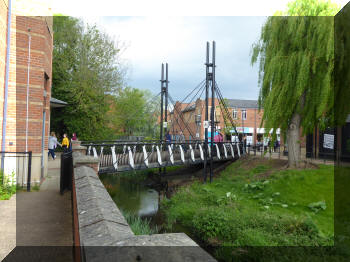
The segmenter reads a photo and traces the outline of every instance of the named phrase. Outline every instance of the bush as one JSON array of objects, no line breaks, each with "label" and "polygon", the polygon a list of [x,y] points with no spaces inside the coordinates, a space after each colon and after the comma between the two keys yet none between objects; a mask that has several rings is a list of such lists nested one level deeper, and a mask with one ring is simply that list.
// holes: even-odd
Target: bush
[{"label": "bush", "polygon": [[131,228],[131,229],[135,235],[149,235],[158,233],[159,230],[158,230],[157,226],[153,227],[152,227],[150,223],[150,219],[143,219],[136,215],[125,211],[123,211],[123,214],[128,223]]},{"label": "bush", "polygon": [[10,177],[14,178],[15,177],[15,173],[13,171],[12,174],[8,176],[4,175],[2,170],[0,170],[0,200],[8,200],[10,199],[12,195],[16,193],[16,185],[14,184],[10,184]]}]

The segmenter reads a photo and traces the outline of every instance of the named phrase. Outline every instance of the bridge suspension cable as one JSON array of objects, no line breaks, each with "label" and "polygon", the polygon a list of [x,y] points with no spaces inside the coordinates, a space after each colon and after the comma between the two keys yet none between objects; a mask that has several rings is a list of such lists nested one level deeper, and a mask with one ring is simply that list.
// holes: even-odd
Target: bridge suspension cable
[{"label": "bridge suspension cable", "polygon": [[[197,91],[188,104],[182,111],[180,107],[180,113],[178,110],[175,103],[170,94],[168,94],[170,100],[173,105],[174,109],[179,117],[182,121],[184,125],[190,133],[191,137],[195,137],[192,132],[188,125],[188,121],[185,121],[184,119],[184,115],[182,112],[187,110],[191,105],[192,107],[193,100],[197,97],[199,92],[202,91],[201,95],[205,89],[205,85],[203,81],[201,82],[203,86],[198,86],[194,89],[192,91],[190,94],[191,94],[197,89],[198,89]],[[181,129],[181,126],[179,126],[180,128]],[[199,98],[201,96],[200,94]],[[183,131],[185,131],[184,130],[180,130]],[[189,95],[186,97],[187,98]]]},{"label": "bridge suspension cable", "polygon": [[[217,83],[215,81],[215,90],[220,102],[219,101],[220,106],[224,111],[225,114],[226,112],[226,116],[229,120],[231,124],[231,125],[234,129],[237,137],[238,137],[238,133],[236,129],[236,125],[230,114],[226,103],[219,88]],[[226,123],[226,118],[224,117],[225,125]]]}]

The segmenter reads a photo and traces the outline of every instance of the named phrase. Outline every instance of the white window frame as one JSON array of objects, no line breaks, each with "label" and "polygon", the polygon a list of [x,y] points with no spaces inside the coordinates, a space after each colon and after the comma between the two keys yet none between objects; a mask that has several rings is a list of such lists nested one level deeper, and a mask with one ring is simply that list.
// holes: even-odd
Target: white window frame
[{"label": "white window frame", "polygon": [[[247,118],[247,110],[246,109],[242,109],[241,112],[241,114],[242,120],[246,120]],[[245,111],[245,116],[244,114]]]},{"label": "white window frame", "polygon": [[237,115],[238,111],[235,109],[233,109],[232,113],[233,119],[237,119]]}]

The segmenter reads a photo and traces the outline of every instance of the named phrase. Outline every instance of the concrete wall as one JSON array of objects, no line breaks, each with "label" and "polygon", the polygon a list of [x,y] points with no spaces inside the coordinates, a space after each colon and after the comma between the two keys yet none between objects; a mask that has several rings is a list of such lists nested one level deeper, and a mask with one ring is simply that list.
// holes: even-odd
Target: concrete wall
[{"label": "concrete wall", "polygon": [[208,261],[216,261],[184,233],[162,234],[135,236],[124,217],[116,205],[99,179],[97,173],[93,168],[78,164],[91,159],[93,164],[97,161],[92,157],[83,155],[79,152],[73,152],[74,163],[73,192],[74,206],[76,206],[74,217],[78,217],[75,226],[80,236],[74,242],[79,242],[81,255],[86,261],[102,261],[106,262],[113,261]]}]

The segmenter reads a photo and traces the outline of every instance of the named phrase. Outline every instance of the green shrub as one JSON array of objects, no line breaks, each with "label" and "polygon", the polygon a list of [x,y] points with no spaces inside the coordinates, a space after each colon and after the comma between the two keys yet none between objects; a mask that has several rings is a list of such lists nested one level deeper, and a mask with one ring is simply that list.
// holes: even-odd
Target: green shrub
[{"label": "green shrub", "polygon": [[16,185],[9,182],[11,177],[13,178],[15,177],[15,173],[13,171],[11,175],[4,175],[2,170],[0,170],[0,200],[8,200],[10,199],[12,195],[16,193]]},{"label": "green shrub", "polygon": [[150,221],[150,219],[143,219],[136,215],[125,211],[123,211],[123,214],[129,225],[131,229],[135,235],[149,235],[158,233],[159,230],[158,230],[157,226],[152,227]]}]

